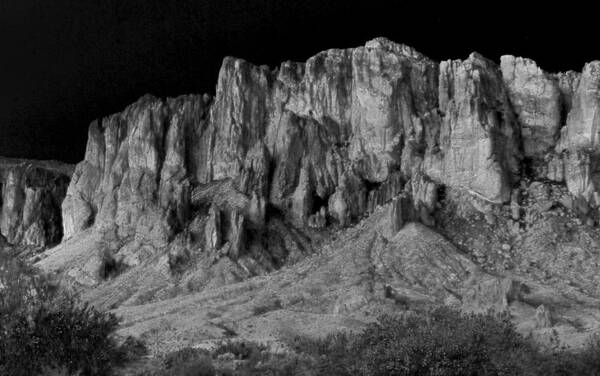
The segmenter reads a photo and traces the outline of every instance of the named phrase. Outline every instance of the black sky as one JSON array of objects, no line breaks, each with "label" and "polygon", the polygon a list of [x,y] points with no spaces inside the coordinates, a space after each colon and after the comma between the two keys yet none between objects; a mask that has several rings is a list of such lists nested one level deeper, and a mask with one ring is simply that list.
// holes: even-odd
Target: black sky
[{"label": "black sky", "polygon": [[274,67],[284,60],[304,61],[313,54],[328,48],[355,47],[374,37],[383,36],[408,45],[437,60],[464,58],[473,50],[497,61],[504,53],[532,58],[547,71],[580,70],[585,62],[600,58],[597,14],[590,9],[575,8],[573,4],[527,10],[504,3],[481,2],[481,5],[461,8],[455,5],[439,8],[436,4],[422,1],[381,3],[367,0],[356,6],[347,1],[305,0],[214,0],[208,1],[122,0],[0,0],[0,155],[76,162],[83,158],[88,125],[94,119],[119,111],[146,92],[163,97],[191,93],[213,93],[220,64],[224,56],[231,55]]}]

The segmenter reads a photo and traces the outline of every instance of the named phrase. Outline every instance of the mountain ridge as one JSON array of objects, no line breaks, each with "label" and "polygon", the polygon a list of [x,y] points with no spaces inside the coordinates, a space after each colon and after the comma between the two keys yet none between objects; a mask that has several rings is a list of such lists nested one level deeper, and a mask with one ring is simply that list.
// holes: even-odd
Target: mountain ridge
[{"label": "mountain ridge", "polygon": [[[59,210],[54,206],[52,225],[62,225],[62,243],[37,256],[37,265],[83,292],[84,296],[101,307],[126,310],[187,295],[205,294],[223,286],[248,286],[285,268],[294,281],[293,266],[315,255],[341,274],[352,252],[337,252],[339,234],[354,234],[372,267],[358,270],[366,281],[342,286],[330,296],[338,305],[303,306],[306,312],[329,314],[360,315],[364,312],[427,304],[450,304],[468,311],[493,308],[511,311],[526,326],[548,332],[547,325],[530,323],[537,309],[556,312],[555,324],[569,337],[582,337],[576,326],[564,324],[574,300],[593,306],[600,295],[594,285],[594,263],[600,260],[598,221],[600,170],[597,118],[600,106],[600,62],[587,63],[581,72],[546,73],[532,60],[505,55],[498,64],[474,52],[464,60],[434,61],[407,46],[378,37],[357,48],[325,50],[308,59],[306,63],[285,62],[273,70],[231,57],[224,58],[214,98],[206,94],[160,99],[147,94],[122,111],[91,123],[84,160],[76,166]],[[444,280],[419,280],[429,268],[443,270],[459,259],[470,265],[466,273]],[[23,212],[24,203],[6,195],[4,177],[2,205]],[[576,319],[585,321],[586,332],[598,329],[598,320],[588,313]],[[298,306],[284,299],[289,290],[281,291],[281,310]],[[449,256],[428,261],[427,249]]]}]

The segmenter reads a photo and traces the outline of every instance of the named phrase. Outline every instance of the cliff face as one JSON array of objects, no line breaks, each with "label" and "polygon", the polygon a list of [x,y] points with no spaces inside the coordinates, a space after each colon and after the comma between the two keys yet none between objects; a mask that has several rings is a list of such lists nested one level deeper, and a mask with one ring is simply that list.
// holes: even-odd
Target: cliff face
[{"label": "cliff face", "polygon": [[71,166],[54,162],[42,162],[0,158],[0,233],[9,243],[14,244],[38,247],[43,247],[59,243],[62,237],[61,203],[65,196],[72,170]]},{"label": "cliff face", "polygon": [[89,131],[89,138],[84,161],[77,165],[63,205],[64,234],[67,239],[82,230],[93,225],[101,231],[113,227],[121,238],[135,234],[163,246],[176,229],[181,228],[186,220],[190,199],[190,184],[196,173],[196,161],[193,148],[198,146],[193,133],[203,127],[206,108],[206,98],[190,96],[164,101],[146,95],[122,113],[113,115],[91,125]]},{"label": "cliff face", "polygon": [[[275,70],[230,57],[225,58],[218,79],[215,97],[190,95],[164,100],[147,95],[121,112],[91,124],[85,159],[77,165],[62,206],[64,239],[72,238],[88,228],[111,239],[111,256],[130,266],[138,264],[140,250],[171,248],[170,258],[193,252],[217,254],[235,261],[246,258],[245,272],[276,266],[296,251],[306,248],[298,238],[280,229],[326,229],[335,225],[347,226],[374,211],[376,207],[394,200],[392,221],[397,229],[407,220],[418,220],[433,227],[435,212],[445,197],[468,202],[493,222],[494,208],[515,200],[514,191],[525,178],[548,179],[566,184],[581,213],[595,219],[600,197],[597,192],[598,140],[596,118],[600,100],[599,64],[588,63],[581,73],[547,74],[531,60],[504,55],[498,65],[475,53],[466,59],[436,63],[411,48],[380,38],[353,49],[335,49],[321,52],[304,63],[285,62]],[[282,245],[266,251],[264,237],[276,228]],[[273,217],[288,222],[285,226],[273,225]]]},{"label": "cliff face", "polygon": [[[85,298],[102,307],[131,307],[133,325],[147,331],[158,323],[154,309],[167,306],[183,337],[201,322],[209,326],[207,333],[221,333],[225,320],[254,324],[265,303],[287,321],[292,315],[305,321],[354,319],[369,321],[376,312],[426,304],[446,304],[469,311],[510,310],[521,324],[535,328],[554,325],[548,320],[540,324],[537,314],[551,308],[562,337],[582,338],[581,326],[561,323],[585,322],[587,332],[600,330],[598,318],[600,247],[599,215],[600,153],[597,117],[600,106],[600,62],[587,63],[582,72],[546,73],[531,60],[503,55],[499,65],[475,53],[462,60],[434,62],[413,49],[379,38],[353,49],[335,49],[322,52],[302,63],[286,62],[274,70],[229,57],[224,60],[218,79],[215,97],[191,95],[165,100],[146,95],[121,112],[91,123],[85,159],[76,166],[65,197],[66,174],[21,164],[2,168],[2,233],[10,242],[45,245],[58,241],[62,223],[63,242],[39,256],[41,269],[61,272],[65,280],[79,285]],[[63,197],[61,217],[57,209]]]}]

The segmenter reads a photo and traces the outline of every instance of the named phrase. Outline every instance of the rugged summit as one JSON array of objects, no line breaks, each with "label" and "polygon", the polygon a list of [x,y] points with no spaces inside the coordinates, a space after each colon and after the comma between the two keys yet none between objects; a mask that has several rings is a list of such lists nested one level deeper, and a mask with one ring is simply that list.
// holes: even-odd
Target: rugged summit
[{"label": "rugged summit", "polygon": [[65,238],[69,238],[88,227],[115,232],[119,238],[146,238],[156,245],[165,245],[194,219],[192,207],[206,192],[208,184],[227,184],[228,199],[217,205],[230,219],[240,214],[244,222],[262,226],[268,208],[280,210],[296,223],[320,227],[333,222],[346,226],[407,188],[426,223],[435,203],[437,186],[460,189],[484,201],[498,204],[510,201],[511,188],[519,181],[524,158],[557,182],[565,179],[572,194],[595,206],[593,176],[595,90],[595,63],[586,65],[580,79],[577,74],[549,75],[527,59],[504,56],[499,66],[475,53],[463,61],[447,61],[437,64],[411,48],[379,38],[355,49],[323,51],[304,63],[285,62],[274,72],[238,59],[226,58],[220,71],[215,99],[206,96],[185,96],[164,101],[147,95],[124,111],[91,124],[85,160],[78,165],[63,206]]},{"label": "rugged summit", "polygon": [[[581,73],[546,73],[531,60],[503,55],[499,65],[473,52],[467,59],[436,63],[411,48],[379,37],[358,48],[326,50],[310,58],[306,63],[286,62],[274,70],[231,57],[224,58],[214,97],[191,95],[163,100],[147,95],[121,112],[91,123],[85,159],[77,165],[62,205],[63,243],[43,254],[39,266],[57,272],[84,290],[97,305],[134,306],[187,293],[205,292],[288,266],[321,252],[323,265],[334,269],[354,254],[366,267],[356,272],[365,276],[327,297],[338,303],[321,308],[329,314],[358,311],[379,300],[452,304],[470,310],[517,308],[523,317],[534,317],[537,308],[545,313],[558,301],[548,298],[550,290],[576,300],[584,293],[590,299],[600,298],[597,289],[580,277],[593,275],[592,263],[600,261],[600,237],[596,228],[600,198],[597,190],[599,151],[596,117],[600,104],[600,64],[588,63]],[[588,252],[586,265],[564,261],[565,249],[576,257]],[[338,253],[340,233],[359,249]],[[572,275],[577,291],[553,277]],[[445,274],[443,279],[426,273],[428,266]],[[429,227],[415,224],[404,230],[405,223],[417,221]],[[438,253],[428,259],[427,250]]]}]

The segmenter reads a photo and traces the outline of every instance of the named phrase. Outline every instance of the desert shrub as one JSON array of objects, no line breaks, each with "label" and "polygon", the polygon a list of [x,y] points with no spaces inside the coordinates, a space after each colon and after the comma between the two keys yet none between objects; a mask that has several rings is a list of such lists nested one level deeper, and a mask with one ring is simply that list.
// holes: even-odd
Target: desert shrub
[{"label": "desert shrub", "polygon": [[162,376],[212,376],[216,375],[216,371],[212,361],[210,353],[206,350],[187,347],[176,351],[166,354],[162,360],[162,367],[153,371],[145,371],[139,375],[143,375]]},{"label": "desert shrub", "polygon": [[596,335],[591,338],[589,342],[583,351],[576,353],[576,356],[572,357],[579,366],[579,370],[580,374],[585,375],[600,375],[600,335]]},{"label": "desert shrub", "polygon": [[498,317],[492,314],[482,315],[465,315],[447,308],[439,308],[426,315],[411,315],[404,318],[383,317],[376,323],[371,325],[362,333],[355,346],[361,354],[359,368],[362,374],[371,376],[388,375],[516,375],[521,373],[520,365],[510,359],[534,355],[536,350],[521,336],[517,333],[507,317]]},{"label": "desert shrub", "polygon": [[332,376],[355,375],[357,366],[356,357],[360,355],[361,351],[358,347],[357,336],[354,334],[343,332],[336,332],[321,338],[314,338],[303,336],[295,336],[283,338],[288,346],[297,353],[309,355],[315,360],[313,367],[315,375],[330,375]]},{"label": "desert shrub", "polygon": [[131,336],[127,336],[120,346],[121,350],[120,353],[121,359],[120,363],[126,363],[134,361],[148,354],[148,349],[144,341],[138,338]]},{"label": "desert shrub", "polygon": [[356,375],[374,376],[387,375],[460,376],[533,375],[555,376],[562,375],[600,375],[600,340],[593,341],[586,350],[578,352],[561,349],[551,352],[546,351],[516,332],[508,317],[493,314],[465,315],[447,308],[439,308],[430,312],[399,317],[384,316],[360,333],[335,333],[322,338],[284,337],[284,341],[294,352],[310,356],[313,362],[312,374],[337,376]]},{"label": "desert shrub", "polygon": [[186,347],[181,349],[167,354],[164,358],[163,362],[166,369],[171,369],[176,368],[182,365],[187,363],[191,363],[197,360],[211,355],[207,350],[202,349],[198,349],[190,347]]},{"label": "desert shrub", "polygon": [[232,340],[221,343],[215,350],[214,348],[213,354],[217,356],[223,354],[231,353],[237,358],[243,360],[258,358],[261,354],[267,350],[267,348],[265,345],[250,341],[230,341]]},{"label": "desert shrub", "polygon": [[[253,342],[240,342],[226,341],[210,352],[206,350],[190,348],[184,348],[168,354],[164,357],[161,369],[153,372],[145,371],[144,375],[160,376],[199,375],[240,376],[307,376],[314,375],[311,371],[316,364],[310,355],[288,353],[278,354],[270,353],[264,345]],[[232,357],[220,356],[231,353]]]},{"label": "desert shrub", "polygon": [[264,356],[261,362],[254,363],[250,362],[240,364],[235,370],[228,369],[220,370],[220,374],[235,376],[309,376],[314,375],[313,370],[315,366],[314,360],[307,356],[291,354],[270,354]]},{"label": "desert shrub", "polygon": [[281,301],[278,299],[273,300],[275,301],[266,302],[265,304],[259,305],[253,308],[253,314],[256,316],[262,315],[269,312],[281,309],[283,308]]},{"label": "desert shrub", "polygon": [[[205,350],[185,349],[169,355],[166,359],[172,359],[161,375],[192,375],[269,376],[378,376],[382,375],[425,376],[583,376],[600,375],[600,337],[595,339],[581,352],[558,347],[551,350],[536,345],[516,332],[508,317],[493,314],[465,315],[447,308],[439,308],[432,311],[400,317],[384,316],[361,332],[355,333],[337,332],[321,338],[288,335],[281,337],[291,351],[279,354],[270,353],[265,346],[251,342],[227,341],[211,352],[212,362]],[[219,357],[223,354],[233,354],[234,357]]]},{"label": "desert shrub", "polygon": [[595,376],[600,375],[600,337],[594,336],[582,350],[564,349],[560,349],[549,352],[541,352],[537,354],[534,360],[528,359],[530,361],[525,362],[523,367],[531,374],[549,376]]},{"label": "desert shrub", "polygon": [[47,279],[26,263],[17,259],[0,256],[0,375],[31,375],[42,374],[42,369],[65,370],[73,374],[78,372],[82,375],[109,375],[113,369],[135,355],[135,351],[141,351],[139,342],[136,350],[130,347],[135,342],[131,339],[120,346],[114,333],[118,325],[118,319],[112,314],[102,312],[87,304],[82,304],[72,295],[61,292]]},{"label": "desert shrub", "polygon": [[216,371],[211,358],[208,356],[204,355],[192,361],[180,364],[174,367],[168,374],[174,376],[216,376]]}]

